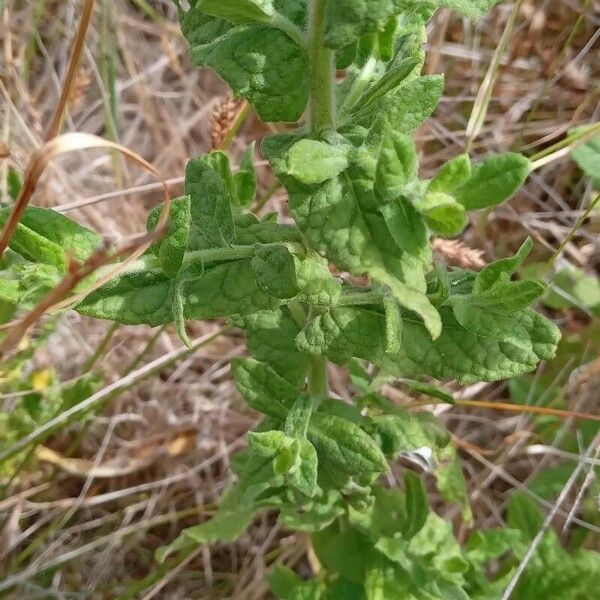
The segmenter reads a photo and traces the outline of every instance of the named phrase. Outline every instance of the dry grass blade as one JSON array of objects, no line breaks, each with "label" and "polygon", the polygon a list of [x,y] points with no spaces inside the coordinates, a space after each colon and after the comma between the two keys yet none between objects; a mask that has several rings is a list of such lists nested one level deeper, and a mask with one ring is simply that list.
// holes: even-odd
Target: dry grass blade
[{"label": "dry grass blade", "polygon": [[214,332],[192,341],[191,347],[181,347],[137,369],[84,400],[75,406],[61,413],[53,419],[45,423],[10,447],[0,453],[0,464],[28,447],[41,441],[58,428],[70,422],[73,418],[86,412],[117,394],[127,390],[141,381],[157,373],[181,359],[192,354],[201,347],[207,344],[228,331],[229,327],[224,327]]},{"label": "dry grass blade", "polygon": [[70,97],[77,70],[94,9],[94,0],[86,0],[79,24],[78,30],[74,41],[66,75],[62,88],[60,98],[44,138],[47,143],[34,154],[25,175],[23,186],[9,217],[6,222],[0,235],[0,258],[3,255],[22,215],[26,208],[37,185],[39,178],[45,167],[45,155],[50,154],[48,161],[52,156],[52,148],[47,145],[59,132]]}]

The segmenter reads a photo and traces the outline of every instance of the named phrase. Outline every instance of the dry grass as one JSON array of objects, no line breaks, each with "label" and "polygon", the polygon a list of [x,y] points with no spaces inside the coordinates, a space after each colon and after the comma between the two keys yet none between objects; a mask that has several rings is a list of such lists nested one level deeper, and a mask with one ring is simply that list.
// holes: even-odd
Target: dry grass
[{"label": "dry grass", "polygon": [[[227,361],[243,352],[243,339],[230,331],[96,408],[95,417],[64,428],[47,443],[53,453],[41,451],[25,465],[0,502],[0,566],[7,582],[17,585],[13,597],[148,598],[267,598],[262,574],[276,558],[304,569],[305,539],[290,537],[268,516],[261,517],[241,540],[231,547],[201,548],[178,567],[159,568],[153,561],[153,551],[212,510],[227,481],[229,458],[255,420],[233,389]],[[212,114],[229,119],[228,92],[212,73],[191,69],[170,0],[98,0],[93,23],[69,100],[65,130],[93,133],[123,144],[150,161],[168,182],[173,196],[180,192],[186,159],[206,151],[223,139]],[[488,116],[472,150],[475,155],[506,149],[542,149],[561,139],[571,127],[600,120],[600,2],[589,0],[525,0],[492,93]],[[72,39],[83,2],[50,0],[0,1],[3,23],[0,29],[0,190],[5,193],[8,166],[23,172],[34,149],[39,148],[59,97]],[[440,408],[462,450],[477,525],[503,524],[503,509],[510,490],[522,487],[545,467],[580,459],[532,440],[531,419],[489,411]],[[161,189],[148,174],[110,153],[93,151],[59,158],[45,175],[32,201],[38,205],[55,207],[120,243],[142,230],[148,210],[161,200]],[[514,250],[527,234],[537,240],[538,258],[547,259],[572,228],[591,199],[591,187],[567,157],[538,171],[517,199],[492,214],[478,217],[458,248],[441,250],[450,260],[490,260]],[[472,105],[511,10],[509,2],[476,27],[440,11],[430,31],[429,72],[447,72],[447,94],[436,115],[420,132],[424,173],[430,173],[447,158],[464,150],[466,129]],[[69,313],[60,320],[47,345],[35,353],[27,368],[30,373],[54,367],[63,381],[79,376],[85,363],[108,385],[181,346],[174,331],[121,327],[108,332],[108,325]],[[570,361],[548,370],[574,410],[598,412],[598,366],[576,371],[584,356],[575,353]],[[563,260],[589,269],[598,264],[599,231],[597,215],[567,246]],[[230,148],[234,156],[267,130],[251,115]],[[506,385],[475,385],[459,391],[463,398],[508,399]],[[349,398],[350,384],[341,372],[331,371],[333,392]],[[577,332],[588,322],[567,313],[555,316],[564,327]],[[193,323],[190,333],[197,337],[217,331],[221,324]],[[285,199],[280,191],[267,205],[285,216]],[[556,515],[564,522],[577,495],[574,490]],[[556,443],[578,424],[566,421],[555,428]],[[89,360],[103,340],[108,344],[104,356],[90,366]],[[260,180],[265,191],[272,183],[268,171],[261,165]],[[5,411],[19,399],[3,398]],[[590,339],[590,352],[598,351],[598,340]],[[149,576],[138,590],[128,586]],[[71,459],[67,457],[75,439],[79,441]],[[460,522],[453,508],[446,515]]]}]

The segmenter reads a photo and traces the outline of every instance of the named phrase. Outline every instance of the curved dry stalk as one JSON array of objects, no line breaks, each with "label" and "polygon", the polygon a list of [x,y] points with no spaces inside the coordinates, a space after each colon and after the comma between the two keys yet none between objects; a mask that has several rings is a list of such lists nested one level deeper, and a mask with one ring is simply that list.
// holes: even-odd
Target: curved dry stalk
[{"label": "curved dry stalk", "polygon": [[[59,133],[73,85],[93,12],[94,0],[86,0],[75,39],[72,48],[66,75],[63,84],[60,98],[44,138],[46,144],[36,151],[32,157],[25,174],[23,186],[15,203],[12,211],[4,226],[0,235],[0,258],[8,246],[20,219],[28,204],[34,192],[40,177],[47,163],[52,157],[52,147],[47,146]],[[46,161],[44,159],[46,152],[50,155]]]}]

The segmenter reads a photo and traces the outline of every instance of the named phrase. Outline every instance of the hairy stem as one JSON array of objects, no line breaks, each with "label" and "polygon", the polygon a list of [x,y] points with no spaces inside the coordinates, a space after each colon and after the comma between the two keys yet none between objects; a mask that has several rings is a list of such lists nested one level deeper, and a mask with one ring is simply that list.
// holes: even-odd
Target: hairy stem
[{"label": "hairy stem", "polygon": [[326,19],[325,21],[327,0],[309,0],[308,56],[309,66],[309,126],[312,134],[317,134],[324,130],[335,128],[335,55],[333,51],[325,47],[324,42]]},{"label": "hairy stem", "polygon": [[308,390],[311,396],[319,400],[327,398],[329,394],[329,390],[327,374],[327,359],[323,356],[315,356],[310,358],[308,377]]}]

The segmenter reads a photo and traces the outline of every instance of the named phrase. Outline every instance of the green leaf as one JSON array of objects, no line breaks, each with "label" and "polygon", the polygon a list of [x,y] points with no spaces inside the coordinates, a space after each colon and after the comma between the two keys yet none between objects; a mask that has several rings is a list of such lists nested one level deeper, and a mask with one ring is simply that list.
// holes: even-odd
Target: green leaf
[{"label": "green leaf", "polygon": [[294,405],[299,395],[299,390],[277,374],[268,366],[253,359],[247,358],[241,358],[232,360],[232,369],[236,385],[239,391],[245,398],[251,407],[260,412],[278,419],[285,420],[289,411]]},{"label": "green leaf", "polygon": [[76,307],[77,312],[95,318],[111,320],[119,323],[134,325],[145,324],[153,327],[171,322],[173,318],[170,290],[171,282],[169,277],[160,272],[144,271],[136,273],[125,274],[110,281],[102,287],[88,295]]},{"label": "green leaf", "polygon": [[305,439],[313,409],[314,401],[309,395],[301,395],[296,399],[287,416],[285,423],[285,433],[292,438],[299,439]]},{"label": "green leaf", "polygon": [[277,563],[272,570],[267,576],[267,579],[271,587],[271,590],[278,600],[288,600],[296,588],[302,584],[302,579],[293,571],[288,567]]},{"label": "green leaf", "polygon": [[328,7],[326,26],[326,44],[333,48],[341,48],[355,41],[364,34],[382,31],[392,16],[399,13],[401,9],[401,0],[337,0],[333,2],[329,2]]},{"label": "green leaf", "polygon": [[253,142],[247,149],[243,155],[238,170],[234,176],[235,192],[232,196],[233,201],[236,206],[245,207],[249,207],[254,201],[256,197],[257,179],[256,171],[254,163],[255,143]]},{"label": "green leaf", "polygon": [[353,114],[369,106],[373,105],[380,100],[387,94],[392,91],[403,83],[413,74],[417,71],[422,64],[420,58],[414,57],[408,57],[401,60],[391,66],[382,77],[375,81],[359,100],[346,110]]},{"label": "green leaf", "polygon": [[521,532],[517,530],[505,528],[479,530],[475,531],[470,535],[465,548],[468,559],[474,562],[481,568],[489,561],[501,558],[505,554],[521,546],[522,545]]},{"label": "green leaf", "polygon": [[480,271],[476,277],[473,290],[477,294],[492,289],[495,284],[509,281],[512,274],[519,268],[530,253],[533,247],[533,243],[531,238],[527,238],[518,251],[513,257],[501,259],[489,264]]},{"label": "green leaf", "polygon": [[272,0],[200,0],[198,3],[199,8],[205,13],[212,16],[222,18],[237,23],[259,22],[268,23],[271,18],[275,13]]},{"label": "green leaf", "polygon": [[277,298],[285,299],[289,299],[297,296],[299,292],[298,285],[296,278],[296,267],[294,258],[285,246],[275,246],[273,247],[258,247],[252,262],[252,267],[256,274],[260,286],[269,294]]},{"label": "green leaf", "polygon": [[310,185],[322,183],[333,178],[346,169],[348,165],[347,152],[346,148],[319,141],[308,139],[302,139],[290,148],[287,155],[287,174],[301,183]]},{"label": "green leaf", "polygon": [[342,502],[340,494],[331,488],[321,494],[317,493],[314,497],[303,502],[300,509],[296,504],[284,504],[280,509],[280,514],[279,518],[282,524],[288,528],[305,532],[313,532],[320,531],[331,525],[332,522],[345,513],[345,502]]},{"label": "green leaf", "polygon": [[[264,121],[297,121],[306,108],[308,95],[308,69],[306,51],[285,33],[264,24],[236,24],[204,14],[200,6],[193,6],[186,12],[180,11],[180,22],[183,33],[190,45],[193,65],[210,67],[226,80],[236,95],[246,96]],[[294,2],[281,2],[283,16],[298,25],[303,17],[304,7]],[[212,5],[217,6],[222,4],[213,0]]]},{"label": "green leaf", "polygon": [[229,157],[226,152],[219,150],[215,150],[201,156],[199,159],[206,163],[213,170],[218,174],[223,181],[226,189],[232,202],[234,201],[234,196],[236,192],[234,178],[231,168]]},{"label": "green leaf", "polygon": [[157,550],[156,555],[157,560],[162,563],[173,554],[203,545],[219,542],[231,543],[241,536],[251,523],[255,512],[254,507],[241,507],[234,511],[226,510],[220,511],[210,520],[200,525],[185,529],[174,542]]},{"label": "green leaf", "polygon": [[513,315],[513,324],[522,326],[531,342],[531,350],[505,342],[491,336],[474,333],[461,326],[447,307],[441,307],[440,312],[443,325],[441,336],[436,340],[432,340],[423,325],[407,315],[403,315],[402,348],[396,355],[385,353],[385,323],[383,314],[359,308],[336,308],[319,315],[315,315],[297,338],[298,347],[305,352],[324,354],[334,360],[345,362],[351,357],[360,358],[370,361],[389,373],[400,377],[431,376],[437,379],[456,379],[463,383],[505,379],[534,370],[541,359],[553,359],[561,333],[549,320],[531,310],[519,311]]},{"label": "green leaf", "polygon": [[435,470],[436,480],[436,485],[442,496],[446,501],[459,504],[461,508],[463,519],[469,523],[472,522],[472,513],[468,496],[466,483],[458,454],[453,444],[449,444],[439,451],[436,457],[438,464]]},{"label": "green leaf", "polygon": [[396,414],[371,417],[376,437],[385,455],[390,456],[396,456],[400,453],[407,452],[413,452],[425,448],[435,449],[436,440],[417,418],[402,409],[397,409]]},{"label": "green leaf", "polygon": [[375,192],[385,201],[398,199],[404,192],[407,186],[418,177],[418,161],[416,149],[414,142],[409,136],[400,134],[394,131],[390,131],[385,136],[382,143],[381,152],[377,164],[375,184]]},{"label": "green leaf", "polygon": [[299,461],[296,467],[289,472],[287,476],[290,485],[298,489],[301,493],[310,498],[316,495],[319,488],[317,484],[318,470],[318,457],[317,452],[312,443],[305,439],[299,440]]},{"label": "green leaf", "polygon": [[407,198],[401,196],[381,206],[380,210],[389,231],[397,247],[426,264],[431,261],[432,256],[428,233],[423,219],[417,210]]},{"label": "green leaf", "polygon": [[436,75],[428,75],[411,80],[391,91],[372,106],[358,112],[355,116],[355,123],[367,128],[375,124],[376,132],[393,130],[401,134],[410,134],[422,124],[436,109],[443,91],[444,82],[443,77]]},{"label": "green leaf", "polygon": [[80,261],[88,259],[101,243],[101,239],[99,235],[87,228],[82,226],[54,210],[36,207],[28,206],[19,223],[61,247],[63,251]]},{"label": "green leaf", "polygon": [[243,319],[242,326],[246,334],[246,345],[248,350],[257,360],[266,363],[280,375],[299,389],[304,382],[308,368],[308,356],[297,348],[294,340],[300,331],[300,327],[292,317],[286,307],[269,311],[263,311],[249,315]]},{"label": "green leaf", "polygon": [[350,474],[363,474],[378,473],[386,471],[388,467],[384,456],[371,437],[350,421],[332,415],[320,413],[314,413],[311,418],[308,434],[309,440],[313,443],[318,453],[320,461],[326,461],[338,469]]},{"label": "green leaf", "polygon": [[386,297],[383,298],[383,302],[385,317],[385,352],[393,354],[399,352],[401,347],[402,339],[402,317],[400,309],[396,301],[392,298]]},{"label": "green leaf", "polygon": [[527,494],[520,492],[513,493],[508,504],[508,525],[513,529],[519,530],[523,535],[525,541],[530,541],[534,539],[543,525],[544,517],[540,510],[537,503]]},{"label": "green leaf", "polygon": [[544,305],[557,310],[572,307],[592,312],[600,316],[600,278],[575,267],[565,266],[557,271],[543,300]]},{"label": "green leaf", "polygon": [[[180,274],[181,294],[185,319],[208,319],[233,315],[243,315],[275,308],[280,301],[265,293],[259,286],[249,260],[240,260],[211,267],[199,274],[191,267],[183,268]],[[174,322],[170,288],[173,284],[172,279],[159,271],[145,270],[123,274],[91,293],[77,305],[76,310],[82,314],[101,319],[107,319],[126,324],[143,324],[154,326]]]},{"label": "green leaf", "polygon": [[405,540],[409,540],[421,530],[426,522],[429,510],[426,491],[420,477],[410,471],[406,471],[404,475],[405,489],[405,521],[402,530],[402,535]]},{"label": "green leaf", "polygon": [[531,162],[520,154],[507,153],[493,155],[473,165],[471,176],[468,181],[454,192],[457,200],[468,210],[476,210],[496,206],[508,200],[524,183],[531,171]]},{"label": "green leaf", "polygon": [[[156,246],[161,266],[164,272],[168,275],[174,275],[180,270],[186,249],[188,249],[191,218],[190,211],[190,201],[188,197],[176,199],[172,201],[169,214],[169,222],[167,231],[163,239],[156,243]],[[151,212],[148,218],[148,227],[149,231],[154,229],[158,223],[163,206],[159,206]]]},{"label": "green leaf", "polygon": [[298,445],[296,441],[281,431],[275,430],[262,432],[250,432],[248,435],[248,441],[251,449],[255,451],[258,455],[265,458],[274,459],[274,471],[276,475],[284,475],[294,468],[298,459]]},{"label": "green leaf", "polygon": [[408,381],[406,380],[402,382],[407,384],[408,390],[412,393],[417,392],[442,401],[444,403],[454,405],[455,401],[453,395],[441,387],[432,384],[416,381]]},{"label": "green leaf", "polygon": [[574,160],[587,176],[592,177],[592,183],[595,188],[600,190],[600,135],[583,144],[579,144],[572,150],[571,154]]},{"label": "green leaf", "polygon": [[360,583],[364,581],[366,570],[375,552],[367,536],[337,520],[332,525],[320,532],[315,533],[312,537],[313,547],[318,559],[328,571],[340,574],[348,580]]},{"label": "green leaf", "polygon": [[[54,266],[64,273],[67,269],[67,262],[65,252],[61,246],[50,240],[41,234],[20,223],[18,223],[10,240],[9,247],[23,257],[33,262]],[[2,208],[0,211],[0,228],[4,225],[10,213],[10,208]]]},{"label": "green leaf", "polygon": [[464,328],[476,334],[492,337],[503,342],[508,342],[517,347],[522,347],[529,352],[532,342],[525,326],[518,323],[514,318],[515,312],[527,307],[534,301],[542,296],[545,290],[545,285],[534,281],[520,281],[515,283],[498,284],[488,291],[467,297],[461,296],[450,297],[455,318]]},{"label": "green leaf", "polygon": [[226,246],[234,240],[235,233],[231,207],[231,196],[222,177],[209,165],[202,159],[196,159],[189,162],[186,169],[185,184],[185,193],[190,196],[191,200],[190,208],[191,226],[197,228],[209,242],[217,246]]},{"label": "green leaf", "polygon": [[468,154],[461,154],[448,162],[441,168],[431,181],[427,191],[450,194],[467,183],[471,176],[471,163]]},{"label": "green leaf", "polygon": [[451,196],[447,194],[439,192],[428,192],[423,202],[419,203],[417,207],[419,211],[423,216],[428,227],[434,232],[445,237],[453,237],[462,233],[469,223],[465,208]]},{"label": "green leaf", "polygon": [[[374,281],[387,285],[401,305],[417,313],[424,321],[433,338],[439,335],[441,325],[438,313],[426,296],[425,267],[421,262],[403,252],[397,243],[404,242],[402,227],[415,229],[414,236],[422,235],[425,230],[422,222],[419,230],[419,216],[414,209],[400,210],[400,204],[396,203],[398,210],[389,209],[388,220],[394,230],[392,234],[381,212],[380,204],[374,192],[374,183],[376,162],[367,149],[357,149],[353,154],[349,168],[337,177],[317,186],[308,186],[301,184],[286,174],[286,152],[295,142],[294,136],[276,136],[263,141],[263,152],[272,163],[289,192],[292,211],[299,226],[315,250],[324,252],[330,261],[358,276],[369,274]],[[421,251],[423,257],[431,252],[426,242]],[[401,221],[403,217],[417,219],[406,224]]]},{"label": "green leaf", "polygon": [[472,19],[479,19],[483,16],[493,7],[502,0],[432,0],[434,4],[451,9]]}]

